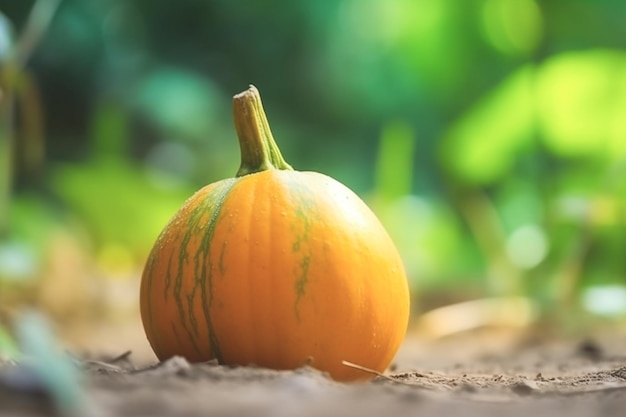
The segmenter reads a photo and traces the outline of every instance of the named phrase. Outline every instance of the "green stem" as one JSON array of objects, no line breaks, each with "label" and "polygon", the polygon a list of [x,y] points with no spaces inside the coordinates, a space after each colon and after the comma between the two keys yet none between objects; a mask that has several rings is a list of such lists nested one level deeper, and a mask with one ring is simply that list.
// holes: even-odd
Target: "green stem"
[{"label": "green stem", "polygon": [[[11,53],[0,68],[0,236],[7,233],[10,225],[9,215],[14,175],[15,119],[16,98],[26,99],[22,111],[24,120],[40,122],[39,108],[35,109],[27,107],[33,104],[33,95],[32,85],[24,86],[31,89],[26,92],[26,96],[19,96],[25,92],[19,90],[20,77],[23,79],[24,67],[45,34],[59,6],[61,0],[37,0],[29,14],[25,29],[20,35],[16,44]],[[41,131],[37,130],[35,134],[40,135]],[[42,150],[38,156],[43,157]]]},{"label": "green stem", "polygon": [[269,124],[262,105],[260,94],[254,86],[250,85],[247,90],[233,97],[233,103],[234,121],[239,141],[241,153],[241,164],[237,173],[237,177],[271,169],[288,170],[294,170],[284,159],[272,135]]},{"label": "green stem", "polygon": [[8,233],[10,222],[9,216],[12,193],[13,175],[14,128],[13,124],[14,116],[14,103],[13,78],[10,73],[12,68],[0,70],[0,175],[0,238],[4,235]]}]

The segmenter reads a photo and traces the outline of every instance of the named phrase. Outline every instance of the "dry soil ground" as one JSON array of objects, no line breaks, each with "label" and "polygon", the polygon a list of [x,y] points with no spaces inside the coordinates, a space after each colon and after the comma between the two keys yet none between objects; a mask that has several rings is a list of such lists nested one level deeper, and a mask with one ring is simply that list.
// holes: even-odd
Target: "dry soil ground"
[{"label": "dry soil ground", "polygon": [[[472,334],[430,344],[412,338],[408,338],[397,357],[395,368],[383,377],[377,377],[372,382],[348,385],[333,382],[317,371],[308,368],[282,372],[246,367],[225,367],[212,364],[190,364],[179,357],[158,365],[143,363],[132,354],[82,359],[91,414],[104,417],[113,416],[326,416],[361,417],[385,415],[390,416],[570,416],[626,416],[626,338],[616,336],[555,342],[539,338],[505,338],[504,342],[494,342],[499,337]],[[0,385],[0,416],[53,415],[44,397],[16,392]],[[121,353],[124,341],[120,340]]]}]

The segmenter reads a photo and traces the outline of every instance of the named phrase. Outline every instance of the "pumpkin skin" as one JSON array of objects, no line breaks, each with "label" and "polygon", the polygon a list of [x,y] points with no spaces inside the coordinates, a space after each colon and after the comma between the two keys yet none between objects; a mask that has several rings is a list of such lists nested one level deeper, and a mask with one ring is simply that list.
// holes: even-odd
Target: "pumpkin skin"
[{"label": "pumpkin skin", "polygon": [[[204,187],[185,202],[160,235],[148,259],[142,278],[140,295],[141,315],[148,340],[160,360],[179,354],[194,362],[216,359],[222,364],[255,365],[276,369],[293,369],[307,364],[328,373],[336,380],[347,381],[371,378],[371,374],[343,365],[344,360],[381,372],[387,368],[404,337],[409,315],[409,292],[403,265],[395,246],[377,218],[359,197],[337,181],[319,173],[270,168],[213,183]],[[277,165],[275,155],[268,158]]]}]

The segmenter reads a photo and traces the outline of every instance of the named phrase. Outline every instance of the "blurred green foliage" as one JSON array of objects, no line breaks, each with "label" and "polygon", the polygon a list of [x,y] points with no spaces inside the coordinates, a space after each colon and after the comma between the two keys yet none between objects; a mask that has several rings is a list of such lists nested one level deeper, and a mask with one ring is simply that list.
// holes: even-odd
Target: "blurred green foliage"
[{"label": "blurred green foliage", "polygon": [[0,362],[4,360],[15,359],[18,355],[18,349],[15,343],[12,338],[9,334],[7,330],[0,326]]},{"label": "blurred green foliage", "polygon": [[[580,307],[600,315],[625,316],[626,244],[626,122],[626,24],[626,3],[615,0],[466,0],[351,0],[313,1],[139,0],[63,0],[23,69],[34,86],[28,95],[2,96],[1,105],[14,100],[20,110],[3,120],[0,154],[3,160],[1,200],[5,219],[0,244],[0,262],[0,290],[17,275],[38,276],[23,264],[44,265],[48,232],[58,226],[86,232],[85,250],[93,260],[122,261],[138,270],[159,231],[188,195],[203,185],[235,174],[239,158],[230,111],[230,97],[253,82],[262,93],[274,133],[288,161],[298,169],[320,171],[338,179],[362,195],[382,219],[403,254],[419,310],[441,303],[481,296],[527,294],[547,307]],[[37,31],[27,24],[34,1],[0,0],[0,60],[3,92],[12,84],[8,77],[13,47]],[[35,169],[25,162],[36,140],[26,140],[40,129],[45,140],[45,160]],[[37,108],[43,115],[42,128],[37,130]],[[36,0],[40,8],[55,2]]]}]

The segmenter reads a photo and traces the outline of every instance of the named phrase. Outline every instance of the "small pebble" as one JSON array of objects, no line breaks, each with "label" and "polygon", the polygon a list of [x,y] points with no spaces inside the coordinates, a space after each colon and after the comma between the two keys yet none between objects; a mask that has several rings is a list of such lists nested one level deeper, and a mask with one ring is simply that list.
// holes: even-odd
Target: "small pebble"
[{"label": "small pebble", "polygon": [[530,381],[522,381],[514,384],[510,386],[511,391],[519,395],[523,395],[523,396],[532,394],[532,393],[538,389],[537,385],[534,382]]}]

